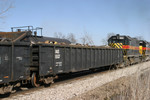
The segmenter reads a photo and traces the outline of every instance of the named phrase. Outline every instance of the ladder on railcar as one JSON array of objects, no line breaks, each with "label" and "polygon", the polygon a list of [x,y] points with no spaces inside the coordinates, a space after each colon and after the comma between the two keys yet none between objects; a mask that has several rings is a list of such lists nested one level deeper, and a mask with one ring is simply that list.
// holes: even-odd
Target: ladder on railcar
[{"label": "ladder on railcar", "polygon": [[39,86],[38,82],[39,80],[39,76],[38,78],[39,74],[38,72],[39,68],[39,46],[34,45],[33,47],[32,45],[31,54],[31,64],[30,68],[31,74],[31,80],[32,86],[37,87]]}]

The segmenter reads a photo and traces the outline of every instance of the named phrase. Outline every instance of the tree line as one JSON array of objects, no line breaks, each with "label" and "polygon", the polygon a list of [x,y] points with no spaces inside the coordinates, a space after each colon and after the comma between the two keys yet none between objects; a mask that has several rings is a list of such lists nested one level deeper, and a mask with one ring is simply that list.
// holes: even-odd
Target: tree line
[{"label": "tree line", "polygon": [[83,36],[82,34],[81,37],[78,39],[77,39],[74,33],[69,33],[66,35],[62,34],[64,33],[59,32],[55,32],[54,35],[55,38],[66,39],[70,41],[70,42],[74,44],[79,43],[86,45],[94,45],[94,44],[91,34],[90,36],[88,32],[84,32]]}]

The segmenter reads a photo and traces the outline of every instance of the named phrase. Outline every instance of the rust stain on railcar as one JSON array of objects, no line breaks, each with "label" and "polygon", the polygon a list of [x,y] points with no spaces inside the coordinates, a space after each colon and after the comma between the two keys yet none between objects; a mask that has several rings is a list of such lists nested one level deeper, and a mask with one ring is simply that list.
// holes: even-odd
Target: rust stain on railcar
[{"label": "rust stain on railcar", "polygon": [[13,40],[17,38],[21,35],[24,35],[22,34],[26,32],[0,32],[0,36],[1,38],[5,38]]}]

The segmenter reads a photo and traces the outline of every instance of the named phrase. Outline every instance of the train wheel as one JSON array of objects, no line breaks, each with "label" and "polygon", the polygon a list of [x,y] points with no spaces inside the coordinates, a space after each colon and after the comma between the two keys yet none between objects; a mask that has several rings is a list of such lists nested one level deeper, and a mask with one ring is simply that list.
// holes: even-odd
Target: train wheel
[{"label": "train wheel", "polygon": [[31,82],[33,87],[39,87],[40,85],[38,81],[38,79],[36,73],[32,73]]}]

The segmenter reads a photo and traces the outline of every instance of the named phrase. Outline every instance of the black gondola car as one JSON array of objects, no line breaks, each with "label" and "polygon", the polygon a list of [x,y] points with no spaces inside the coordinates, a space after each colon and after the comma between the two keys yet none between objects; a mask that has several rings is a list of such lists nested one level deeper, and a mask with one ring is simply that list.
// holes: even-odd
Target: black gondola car
[{"label": "black gondola car", "polygon": [[40,56],[39,61],[39,72],[40,76],[44,76],[50,74],[57,74],[62,73],[75,72],[79,71],[88,70],[92,68],[98,68],[111,65],[115,65],[119,64],[123,61],[123,57],[122,50],[120,49],[111,48],[99,47],[93,47],[79,46],[61,45],[55,45],[41,44],[36,45],[38,44],[32,46],[35,48],[38,48],[39,51],[38,54]]},{"label": "black gondola car", "polygon": [[[47,41],[52,41],[59,43],[71,44],[69,43],[71,42],[65,39],[47,38],[49,37],[37,36],[31,34],[33,33],[29,30],[27,31],[20,32],[22,31],[16,32],[0,32],[0,70],[0,94],[4,94],[6,92],[10,91],[14,85],[16,85],[21,79],[21,81],[26,83],[27,80],[31,80],[31,72],[33,63],[32,60],[33,56],[31,50],[32,52],[32,44],[34,44]],[[48,42],[50,43],[52,42]],[[5,83],[5,87],[4,85]]]},{"label": "black gondola car", "polygon": [[51,83],[57,74],[64,73],[75,72],[92,69],[92,68],[96,68],[113,65],[117,65],[123,62],[123,56],[122,49],[111,48],[103,47],[81,46],[75,45],[70,45],[70,42],[67,40],[57,39],[62,42],[66,42],[65,44],[57,43],[57,44],[49,42],[46,42],[53,40],[50,38],[44,38],[40,36],[32,35],[32,32],[28,30],[29,31],[25,31],[21,32],[19,29],[19,32],[4,32],[0,33],[1,38],[0,45],[0,69],[1,67],[0,74],[0,94],[6,93],[11,91],[12,87],[17,85],[19,83],[26,83],[31,81],[32,85],[35,86],[39,86],[39,82],[45,82],[46,84]]}]

